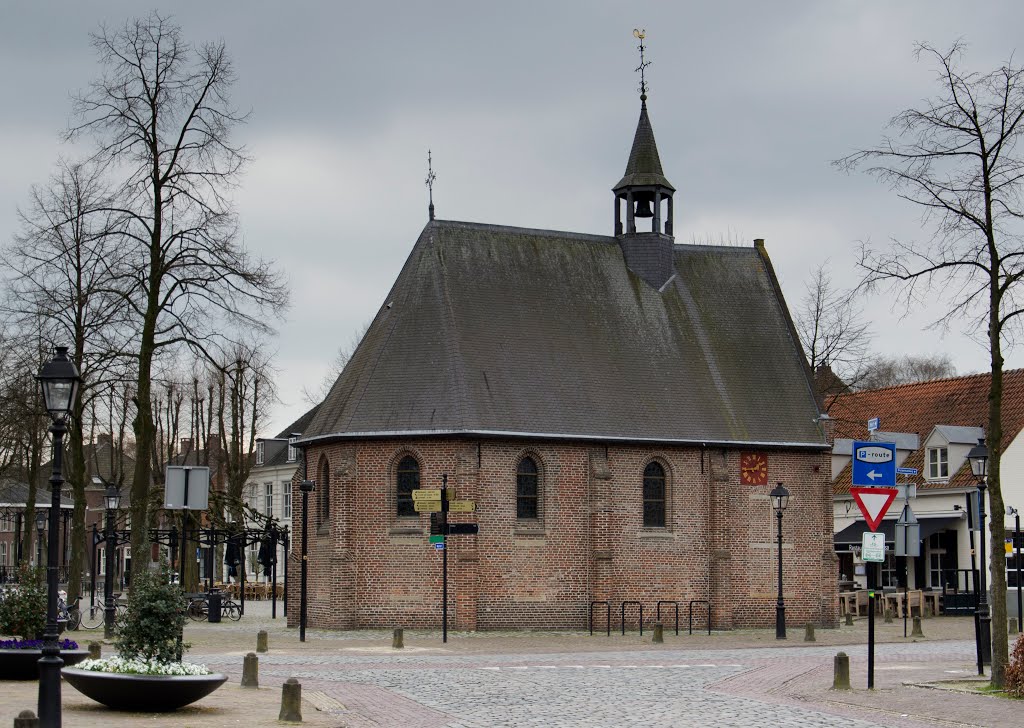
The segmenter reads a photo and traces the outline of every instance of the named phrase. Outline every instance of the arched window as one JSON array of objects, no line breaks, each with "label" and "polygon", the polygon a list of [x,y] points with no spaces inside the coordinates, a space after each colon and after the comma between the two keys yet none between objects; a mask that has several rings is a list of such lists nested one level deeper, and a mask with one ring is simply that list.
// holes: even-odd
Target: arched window
[{"label": "arched window", "polygon": [[319,461],[318,476],[316,486],[318,495],[317,500],[317,522],[319,526],[329,522],[330,514],[330,469],[328,459],[322,456]]},{"label": "arched window", "polygon": [[516,510],[518,519],[537,519],[539,515],[539,476],[537,464],[532,458],[527,456],[520,460],[517,469]]},{"label": "arched window", "polygon": [[418,461],[413,456],[404,456],[398,464],[396,476],[396,510],[397,516],[418,516],[414,507],[412,491],[420,487],[420,473]]},{"label": "arched window", "polygon": [[664,468],[658,462],[651,462],[646,466],[643,476],[643,526],[650,528],[664,528],[666,524],[666,481]]}]

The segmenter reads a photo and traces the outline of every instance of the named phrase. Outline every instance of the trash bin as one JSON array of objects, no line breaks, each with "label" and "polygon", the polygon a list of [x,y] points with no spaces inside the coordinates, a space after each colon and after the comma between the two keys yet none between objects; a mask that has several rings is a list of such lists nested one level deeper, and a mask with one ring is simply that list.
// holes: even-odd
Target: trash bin
[{"label": "trash bin", "polygon": [[218,591],[214,590],[209,593],[207,598],[208,606],[208,622],[213,623],[217,623],[221,622],[222,601],[222,594]]}]

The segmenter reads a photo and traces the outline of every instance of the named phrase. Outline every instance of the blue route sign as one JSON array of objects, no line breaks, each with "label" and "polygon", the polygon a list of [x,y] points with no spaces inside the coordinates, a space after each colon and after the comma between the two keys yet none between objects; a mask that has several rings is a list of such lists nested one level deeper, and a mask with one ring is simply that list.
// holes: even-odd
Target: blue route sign
[{"label": "blue route sign", "polygon": [[882,442],[866,442],[854,441],[853,446],[852,477],[852,485],[859,486],[894,487],[896,481],[895,444]]}]

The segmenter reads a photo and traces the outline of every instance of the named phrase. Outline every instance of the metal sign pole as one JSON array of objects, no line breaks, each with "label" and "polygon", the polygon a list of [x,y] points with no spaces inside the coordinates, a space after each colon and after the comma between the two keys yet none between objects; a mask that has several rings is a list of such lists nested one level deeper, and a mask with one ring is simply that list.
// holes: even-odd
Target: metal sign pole
[{"label": "metal sign pole", "polygon": [[868,647],[867,688],[874,689],[874,657],[875,635],[875,589],[876,577],[878,570],[877,564],[873,563],[869,565],[869,585],[868,594],[869,598]]},{"label": "metal sign pole", "polygon": [[1022,548],[1020,528],[1020,512],[1015,510],[1015,531],[1013,552],[1015,557],[1017,578],[1017,595],[1018,617],[1018,633],[1024,632],[1024,581],[1022,581],[1021,565],[1022,559]]}]

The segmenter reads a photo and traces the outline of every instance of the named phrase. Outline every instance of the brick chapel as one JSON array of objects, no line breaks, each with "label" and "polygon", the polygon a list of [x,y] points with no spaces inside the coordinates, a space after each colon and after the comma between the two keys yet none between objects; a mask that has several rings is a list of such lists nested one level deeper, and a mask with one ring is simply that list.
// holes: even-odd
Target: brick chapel
[{"label": "brick chapel", "polygon": [[[476,511],[449,514],[449,521],[477,523],[479,534],[448,537],[450,628],[459,630],[533,628],[586,629],[591,601],[610,601],[616,629],[622,601],[642,602],[648,622],[658,601],[709,600],[715,629],[772,625],[775,618],[777,566],[776,521],[767,493],[779,481],[792,493],[783,526],[784,593],[788,623],[834,625],[837,621],[835,562],[828,448],[804,355],[762,239],[749,248],[676,243],[674,236],[674,188],[664,174],[643,92],[638,123],[624,175],[613,188],[614,224],[611,236],[434,219],[433,211],[359,346],[296,445],[302,448],[305,476],[316,484],[309,496],[309,626],[322,628],[441,627],[441,553],[429,544],[430,517],[414,509],[413,489],[440,487],[444,474],[455,498],[474,501]],[[294,559],[302,526],[301,469],[293,484]],[[288,622],[296,624],[299,616],[297,588],[289,591]]]}]

